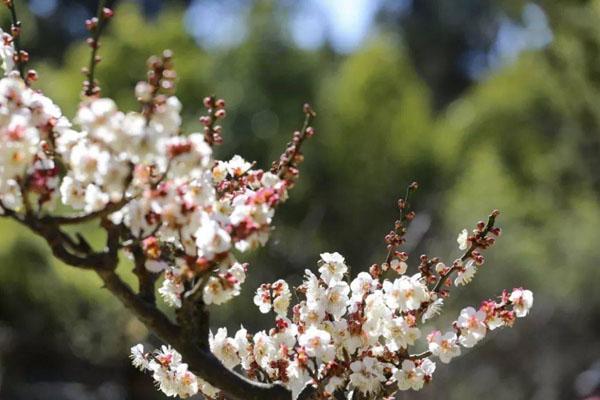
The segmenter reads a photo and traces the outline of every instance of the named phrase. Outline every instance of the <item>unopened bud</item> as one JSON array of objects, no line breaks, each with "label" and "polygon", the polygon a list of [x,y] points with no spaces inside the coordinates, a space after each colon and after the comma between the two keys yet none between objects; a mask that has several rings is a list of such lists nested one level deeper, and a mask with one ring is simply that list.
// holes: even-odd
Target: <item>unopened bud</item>
[{"label": "unopened bud", "polygon": [[13,38],[17,38],[19,37],[21,32],[21,28],[19,26],[11,25],[10,31]]},{"label": "unopened bud", "polygon": [[435,269],[435,270],[438,274],[441,273],[447,269],[445,268],[447,268],[445,264],[441,262],[440,262],[436,264]]},{"label": "unopened bud", "polygon": [[33,82],[37,80],[38,79],[38,75],[36,71],[33,69],[31,69],[27,71],[27,73],[26,77],[27,81],[31,81]]},{"label": "unopened bud", "polygon": [[85,24],[86,29],[89,31],[93,31],[96,29],[97,25],[97,19],[95,18],[91,18],[93,19],[86,19]]},{"label": "unopened bud", "polygon": [[172,50],[168,49],[164,49],[162,53],[162,57],[164,61],[168,61],[172,59],[174,54]]},{"label": "unopened bud", "polygon": [[315,117],[316,115],[316,114],[312,108],[309,103],[305,103],[303,106],[303,110],[304,114],[311,115],[309,116]]},{"label": "unopened bud", "polygon": [[29,53],[26,51],[22,50],[19,52],[19,56],[20,62],[25,63],[27,63],[29,60]]},{"label": "unopened bud", "polygon": [[138,101],[143,102],[149,102],[152,98],[152,87],[149,83],[144,81],[141,81],[136,84],[135,89],[135,94]]},{"label": "unopened bud", "polygon": [[398,259],[394,259],[390,262],[390,266],[397,274],[401,275],[405,273],[408,267],[406,263],[405,262]]},{"label": "unopened bud", "polygon": [[375,264],[374,264],[370,267],[369,271],[372,277],[377,279],[381,274],[381,269],[379,265]]},{"label": "unopened bud", "polygon": [[203,99],[203,104],[205,108],[209,109],[213,107],[213,104],[214,100],[212,97],[208,96]]},{"label": "unopened bud", "polygon": [[102,14],[103,18],[108,19],[112,18],[114,16],[114,12],[112,9],[105,7],[102,10]]}]

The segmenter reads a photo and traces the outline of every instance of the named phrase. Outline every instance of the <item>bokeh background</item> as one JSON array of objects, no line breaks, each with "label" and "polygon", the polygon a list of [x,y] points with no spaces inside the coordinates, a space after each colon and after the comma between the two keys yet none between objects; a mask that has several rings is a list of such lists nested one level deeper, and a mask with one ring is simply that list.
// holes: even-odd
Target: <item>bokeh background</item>
[{"label": "bokeh background", "polygon": [[[167,47],[175,51],[179,96],[184,105],[186,131],[196,131],[202,96],[216,94],[229,102],[224,144],[216,152],[225,159],[237,153],[266,167],[279,155],[292,131],[300,126],[302,102],[310,101],[319,114],[315,124],[319,134],[307,146],[301,179],[287,204],[276,214],[276,229],[268,246],[252,256],[250,279],[239,298],[213,310],[213,326],[264,328],[271,322],[251,305],[253,292],[259,283],[283,277],[297,284],[305,268],[313,268],[320,251],[343,252],[355,273],[385,256],[383,237],[395,219],[395,201],[413,179],[422,184],[413,204],[417,212],[407,247],[415,259],[423,252],[450,260],[457,256],[456,234],[499,207],[504,235],[487,257],[488,262],[467,290],[457,290],[449,304],[447,316],[436,323],[441,328],[461,308],[521,284],[533,290],[536,297],[531,315],[512,329],[492,333],[486,342],[447,366],[440,364],[433,383],[421,392],[403,394],[400,399],[585,399],[599,394],[600,379],[600,1],[444,0],[210,0],[176,1],[143,0],[119,2],[102,47],[99,74],[104,94],[115,98],[123,110],[136,108],[132,87],[145,76],[145,59]],[[42,243],[17,226],[2,220],[0,232],[0,400],[100,400],[161,399],[148,377],[131,368],[127,358],[129,346],[140,341],[158,343],[100,287],[93,275],[70,269],[53,260]],[[95,12],[95,1],[57,0],[16,1],[24,23],[24,42],[42,79],[36,85],[57,101],[67,115],[74,115],[81,88],[80,69],[88,60],[83,21]],[[3,9],[0,19],[7,28],[9,15]],[[125,262],[120,268],[126,276],[130,266]]]}]

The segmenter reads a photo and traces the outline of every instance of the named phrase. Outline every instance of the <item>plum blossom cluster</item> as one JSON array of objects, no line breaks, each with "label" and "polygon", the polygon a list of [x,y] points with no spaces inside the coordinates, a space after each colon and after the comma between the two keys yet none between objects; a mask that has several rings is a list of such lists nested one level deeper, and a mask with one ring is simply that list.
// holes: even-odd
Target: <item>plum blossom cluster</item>
[{"label": "plum blossom cluster", "polygon": [[200,392],[204,393],[210,397],[214,397],[218,394],[218,390],[188,370],[188,365],[182,362],[182,356],[175,350],[169,346],[162,346],[161,349],[150,353],[145,353],[143,345],[139,344],[131,348],[131,353],[130,357],[133,365],[142,371],[147,371],[151,372],[158,388],[167,396],[186,398]]},{"label": "plum blossom cluster", "polygon": [[[0,176],[0,215],[16,220],[46,240],[54,255],[70,266],[93,270],[114,295],[169,344],[149,352],[140,344],[131,348],[132,365],[150,374],[164,395],[185,398],[201,393],[207,398],[245,398],[245,389],[254,392],[253,399],[272,393],[275,399],[357,399],[388,398],[398,391],[418,390],[431,381],[438,361],[445,364],[484,339],[488,333],[528,315],[534,299],[531,291],[519,287],[461,311],[456,320],[442,331],[422,326],[440,314],[453,286],[468,285],[485,262],[482,252],[492,246],[501,232],[495,225],[496,211],[471,231],[463,230],[457,240],[462,255],[450,263],[423,255],[413,271],[408,265],[409,255],[401,250],[409,224],[416,214],[409,209],[409,194],[418,188],[415,182],[409,186],[406,196],[398,202],[400,217],[385,238],[387,253],[385,260],[352,277],[345,258],[338,253],[321,253],[316,272],[306,269],[303,283],[295,289],[283,280],[260,285],[253,300],[260,312],[274,314],[274,328],[251,334],[243,326],[230,337],[226,328],[210,331],[208,305],[220,305],[240,294],[249,266],[238,260],[240,255],[267,243],[276,207],[285,202],[298,177],[302,143],[316,133],[310,124],[315,114],[308,104],[304,106],[304,123],[268,171],[237,155],[228,160],[215,160],[212,147],[223,142],[221,122],[226,115],[225,101],[211,96],[202,100],[206,113],[199,118],[200,130],[190,133],[182,132],[182,105],[174,93],[176,77],[170,50],[148,60],[148,77],[134,87],[139,110],[123,112],[112,99],[103,97],[93,73],[99,61],[99,35],[114,12],[101,6],[97,17],[86,21],[92,51],[81,102],[74,118],[70,121],[53,101],[31,86],[38,74],[23,71],[29,55],[19,47],[20,26],[12,0],[4,1],[13,19],[10,34],[0,31]],[[69,234],[63,227],[97,220],[106,234],[106,248],[96,251],[81,233]],[[132,259],[138,287],[135,292],[117,273],[121,251]],[[174,311],[177,321],[173,321],[156,306],[156,292]],[[292,305],[293,293],[300,300]]]},{"label": "plum blossom cluster", "polygon": [[200,118],[205,131],[183,135],[181,131],[181,104],[176,96],[162,93],[173,78],[170,52],[149,61],[149,78],[136,86],[136,95],[141,104],[140,112],[121,112],[114,101],[108,98],[88,97],[83,100],[72,124],[50,99],[29,87],[11,69],[11,40],[5,38],[2,51],[7,76],[0,80],[0,135],[3,145],[0,149],[0,209],[14,212],[43,214],[64,206],[73,211],[72,222],[102,215],[121,228],[126,250],[137,243],[143,248],[146,269],[153,274],[164,273],[165,278],[159,292],[170,306],[180,307],[182,293],[201,280],[204,304],[222,304],[238,294],[246,273],[246,266],[237,262],[232,251],[244,252],[266,244],[275,207],[286,199],[288,182],[275,173],[258,169],[238,155],[227,161],[214,161],[210,144],[218,140],[219,122],[225,115],[225,102],[209,97],[203,100],[209,114]]},{"label": "plum blossom cluster", "polygon": [[[386,274],[360,273],[350,281],[344,257],[337,253],[323,253],[319,262],[319,276],[307,269],[303,284],[297,290],[304,299],[290,309],[272,306],[278,297],[286,297],[286,291],[269,294],[268,287],[281,287],[281,281],[261,286],[257,291],[255,301],[261,312],[275,311],[275,327],[267,332],[263,331],[250,335],[243,327],[231,337],[227,337],[227,330],[221,327],[210,341],[211,349],[227,368],[240,368],[251,378],[265,382],[280,381],[297,396],[308,385],[314,385],[325,399],[340,393],[344,395],[358,391],[363,398],[384,398],[400,390],[418,390],[431,381],[438,360],[445,364],[461,354],[461,348],[471,348],[493,330],[505,326],[512,326],[516,318],[527,316],[533,301],[532,292],[520,288],[505,292],[496,300],[484,301],[478,309],[471,307],[464,308],[456,320],[446,332],[432,330],[428,333],[419,327],[420,319],[427,320],[440,310],[441,300],[448,295],[428,283],[430,277],[419,272],[408,276],[404,271],[384,267]],[[443,269],[437,278],[448,280]],[[420,347],[426,351],[412,353],[412,349]]]}]

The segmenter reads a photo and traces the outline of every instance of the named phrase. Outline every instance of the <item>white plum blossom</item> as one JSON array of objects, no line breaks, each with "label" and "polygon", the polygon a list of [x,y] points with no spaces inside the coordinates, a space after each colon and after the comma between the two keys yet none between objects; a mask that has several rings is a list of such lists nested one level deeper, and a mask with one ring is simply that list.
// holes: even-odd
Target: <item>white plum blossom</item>
[{"label": "white plum blossom", "polygon": [[218,183],[224,181],[227,176],[228,171],[227,170],[227,163],[220,160],[216,162],[211,171],[212,173],[212,178],[213,182]]},{"label": "white plum blossom", "polygon": [[255,305],[258,307],[261,313],[268,313],[272,308],[278,316],[284,317],[287,314],[291,298],[291,293],[289,289],[289,285],[283,280],[279,280],[270,285],[265,284],[260,286],[257,290],[253,300]]},{"label": "white plum blossom", "polygon": [[251,365],[254,360],[251,350],[250,346],[250,342],[248,339],[248,333],[246,329],[242,326],[235,334],[234,338],[240,359],[241,364],[243,369],[249,369]]},{"label": "white plum blossom", "polygon": [[345,263],[345,258],[336,252],[334,253],[323,253],[320,255],[321,259],[321,265],[319,269],[321,279],[327,283],[334,281],[341,281],[346,273],[348,269]]},{"label": "white plum blossom", "polygon": [[108,194],[104,193],[97,185],[91,183],[87,185],[85,193],[85,211],[89,213],[103,209],[107,205],[110,200]]},{"label": "white plum blossom", "polygon": [[130,356],[133,366],[143,371],[149,368],[149,355],[144,352],[144,347],[141,343],[131,347],[131,352]]},{"label": "white plum blossom", "polygon": [[513,303],[513,308],[517,317],[523,317],[527,316],[533,304],[533,294],[530,290],[518,289],[514,289],[508,299]]},{"label": "white plum blossom", "polygon": [[218,328],[216,335],[214,335],[210,331],[209,338],[209,343],[211,351],[226,367],[231,369],[239,364],[241,361],[238,355],[239,348],[238,347],[238,342],[234,339],[227,336],[227,328]]},{"label": "white plum blossom", "polygon": [[152,97],[152,92],[153,88],[152,87],[149,83],[144,81],[141,81],[136,84],[135,89],[135,95],[138,100],[139,101],[143,102],[147,102],[151,101]]},{"label": "white plum blossom", "polygon": [[459,234],[457,238],[457,242],[461,251],[463,251],[467,250],[469,246],[469,242],[468,240],[469,234],[467,229],[463,229]]},{"label": "white plum blossom", "polygon": [[454,281],[455,286],[463,286],[471,282],[474,276],[477,271],[477,267],[475,262],[473,259],[469,259],[462,268],[458,270],[457,276]]},{"label": "white plum blossom", "polygon": [[444,302],[443,298],[437,298],[429,304],[426,310],[423,314],[422,317],[422,321],[423,323],[433,318],[441,313],[441,310],[443,306]]},{"label": "white plum blossom", "polygon": [[291,299],[291,293],[289,289],[289,285],[283,280],[278,280],[272,284],[273,298],[273,308],[276,314],[280,316],[284,316],[287,314]]},{"label": "white plum blossom", "polygon": [[255,334],[253,338],[253,355],[254,359],[258,365],[265,369],[269,369],[271,359],[274,359],[277,355],[277,349],[271,337],[262,331]]},{"label": "white plum blossom", "polygon": [[177,276],[173,272],[166,275],[161,287],[157,290],[162,297],[166,304],[172,307],[181,307],[181,296],[184,291],[184,287],[183,284]]},{"label": "white plum blossom", "polygon": [[216,255],[227,252],[231,247],[231,238],[228,232],[221,227],[218,222],[209,218],[208,215],[204,214],[202,220],[200,227],[195,233],[196,240],[196,244],[198,248],[198,255],[207,259],[213,259]]},{"label": "white plum blossom", "polygon": [[307,368],[303,365],[298,362],[298,360],[293,360],[295,361],[290,362],[286,369],[286,373],[288,378],[288,382],[287,386],[292,392],[292,397],[296,399],[302,391],[312,380],[309,373]]},{"label": "white plum blossom", "polygon": [[350,286],[352,293],[352,301],[361,301],[364,296],[371,292],[376,285],[375,279],[369,274],[365,272],[360,272],[355,279],[351,282]]},{"label": "white plum blossom", "polygon": [[431,351],[432,355],[437,356],[442,362],[447,364],[454,358],[461,354],[457,336],[455,332],[448,332],[442,335],[441,331],[433,331],[427,338],[429,345],[429,351]]},{"label": "white plum blossom", "polygon": [[309,356],[315,357],[319,360],[326,361],[330,361],[333,357],[334,348],[331,344],[331,336],[327,331],[321,330],[311,325],[298,339],[298,344],[304,348]]},{"label": "white plum blossom", "polygon": [[211,276],[208,280],[204,287],[203,294],[203,299],[206,304],[214,304],[219,305],[224,303],[230,300],[237,292],[236,290],[232,290],[224,286],[223,281],[219,278]]},{"label": "white plum blossom", "polygon": [[461,345],[468,348],[472,347],[485,337],[487,329],[485,324],[486,316],[485,312],[476,310],[472,307],[467,307],[460,312],[460,315],[457,321],[457,325],[461,332],[459,339]]},{"label": "white plum blossom", "polygon": [[162,346],[162,348],[153,355],[153,359],[148,364],[148,369],[152,371],[154,379],[158,387],[166,396],[186,398],[198,393],[199,390],[197,377],[188,370],[188,365],[182,362],[181,355],[175,350],[167,346]]},{"label": "white plum blossom", "polygon": [[345,282],[340,281],[335,283],[330,284],[323,294],[323,305],[325,312],[332,315],[336,320],[342,317],[346,312],[346,310],[349,299],[348,295],[350,291],[349,285]]},{"label": "white plum blossom", "polygon": [[1,59],[0,67],[3,71],[5,77],[14,69],[14,62],[15,48],[13,44],[13,39],[10,35],[6,33],[0,28],[0,61]]},{"label": "white plum blossom", "polygon": [[252,166],[252,164],[248,162],[238,155],[236,155],[227,163],[226,168],[228,173],[232,176],[240,176],[248,171]]},{"label": "white plum blossom", "polygon": [[74,179],[70,176],[65,176],[62,181],[60,188],[61,200],[64,204],[69,206],[76,210],[82,210],[86,205],[86,190],[85,186],[81,184],[81,182]]},{"label": "white plum blossom", "polygon": [[374,358],[370,357],[365,357],[361,360],[357,360],[350,364],[350,368],[352,372],[350,375],[350,381],[353,386],[362,393],[366,395],[370,394],[374,394],[378,392],[382,384],[386,379],[383,373],[384,366]]},{"label": "white plum blossom", "polygon": [[386,306],[386,300],[384,294],[385,293],[380,290],[375,291],[366,297],[364,308],[365,321],[362,328],[368,333],[367,338],[371,342],[375,342],[378,336],[382,334],[385,321],[388,321],[392,316],[394,311]]},{"label": "white plum blossom", "polygon": [[432,361],[426,358],[419,362],[418,366],[413,360],[405,360],[402,362],[401,369],[398,369],[396,376],[398,386],[400,390],[418,390],[422,389],[427,379],[429,379],[435,370],[435,363],[431,362]]},{"label": "white plum blossom", "polygon": [[429,294],[424,284],[422,283],[420,274],[416,274],[411,277],[402,276],[392,282],[388,281],[384,282],[383,287],[386,297],[386,303],[391,310],[399,309],[402,311],[416,310],[420,308],[422,303],[423,303],[429,299]]},{"label": "white plum blossom", "polygon": [[[403,275],[391,281],[362,271],[350,284],[322,271],[320,277],[306,269],[304,280],[298,291],[306,298],[293,307],[292,317],[287,317],[291,300],[290,286],[283,280],[261,285],[256,291],[254,302],[264,312],[275,311],[275,328],[250,335],[243,326],[230,338],[225,328],[218,329],[216,334],[210,333],[209,344],[212,352],[229,369],[238,368],[274,382],[282,382],[296,397],[307,386],[322,380],[323,390],[329,394],[337,390],[356,390],[368,397],[377,398],[382,395],[383,386],[397,390],[421,390],[431,379],[437,365],[428,357],[437,357],[445,365],[461,354],[460,346],[472,347],[485,337],[487,330],[495,327],[511,325],[518,307],[530,308],[532,296],[523,289],[515,289],[502,295],[500,303],[490,300],[483,303],[479,311],[470,306],[462,310],[458,319],[452,325],[455,330],[444,333],[435,330],[427,336],[428,352],[411,355],[413,346],[423,339],[418,323],[439,314],[444,301],[443,297],[429,286],[421,273],[410,276]],[[236,282],[245,280],[245,268],[237,262],[230,269],[220,268],[218,275],[209,277],[203,289],[212,294],[204,301],[208,304],[232,296]],[[148,364],[163,393],[184,395],[196,389],[192,383],[181,386],[182,378],[177,378],[184,372],[189,372],[181,360],[177,361],[180,366],[168,370],[157,368],[151,359]],[[135,349],[131,360],[136,366],[145,365],[143,349]],[[347,365],[347,369],[336,369],[333,374],[327,372],[329,367]],[[197,390],[206,393],[202,382],[196,376]],[[447,273],[448,268],[440,268],[439,274]],[[147,241],[149,247],[154,242]]]},{"label": "white plum blossom", "polygon": [[261,285],[257,290],[255,295],[253,299],[254,304],[258,307],[261,313],[266,314],[271,310],[272,306],[272,300],[270,292],[270,288],[266,285]]},{"label": "white plum blossom", "polygon": [[409,326],[405,319],[402,317],[396,317],[384,323],[384,336],[386,339],[386,343],[390,351],[396,351],[407,348],[410,345],[414,345],[415,341],[420,338],[421,334],[420,330],[418,328]]}]

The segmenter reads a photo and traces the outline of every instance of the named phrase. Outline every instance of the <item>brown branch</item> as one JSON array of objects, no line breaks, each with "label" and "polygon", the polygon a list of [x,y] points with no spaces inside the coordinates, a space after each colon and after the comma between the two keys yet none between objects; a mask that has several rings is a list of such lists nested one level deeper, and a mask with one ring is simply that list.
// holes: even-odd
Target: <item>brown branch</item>
[{"label": "brown branch", "polygon": [[18,18],[15,5],[13,0],[3,0],[5,6],[9,9],[11,17],[11,35],[13,38],[13,40],[15,51],[14,61],[18,69],[19,74],[27,86],[29,86],[29,80],[27,75],[25,72],[25,63],[28,58],[28,54],[24,51],[22,49],[20,45],[20,38],[22,27],[22,22]]},{"label": "brown branch", "polygon": [[79,215],[71,216],[46,216],[41,218],[41,221],[44,222],[54,223],[58,225],[71,225],[78,224],[91,221],[97,218],[102,218],[112,213],[117,211],[126,205],[132,198],[123,197],[120,201],[112,203],[107,204],[103,209],[97,211]]},{"label": "brown branch", "polygon": [[[101,225],[107,232],[106,248],[101,252],[94,252],[82,237],[77,242],[59,228],[61,223],[75,223],[73,219],[63,219],[63,217],[37,217],[31,213],[21,216],[16,212],[7,208],[0,202],[5,217],[9,217],[17,221],[45,239],[58,259],[74,267],[94,270],[103,282],[105,287],[150,330],[181,353],[193,372],[224,393],[227,398],[233,400],[292,400],[292,393],[280,384],[267,384],[252,381],[226,368],[210,351],[208,344],[209,315],[201,299],[201,290],[194,293],[185,300],[183,306],[178,313],[179,326],[174,323],[148,299],[151,288],[141,286],[140,294],[136,294],[116,273],[121,236],[121,227],[112,223],[106,217],[107,213],[94,213],[75,218],[79,223],[98,217],[102,217]],[[301,400],[315,400],[318,392],[312,385],[308,385],[297,398]],[[145,259],[138,255],[136,262],[139,269]]]},{"label": "brown branch", "polygon": [[133,292],[131,288],[121,280],[114,270],[96,270],[96,272],[103,282],[106,288],[116,297],[120,300],[122,304],[134,314],[144,325],[155,333],[166,342],[175,345],[180,340],[179,327],[174,324],[159,310],[153,305],[145,301]]},{"label": "brown branch", "polygon": [[418,360],[423,359],[432,355],[431,351],[426,351],[421,353],[410,355],[409,356],[404,358],[404,359],[413,360]]},{"label": "brown branch", "polygon": [[399,246],[403,244],[405,240],[404,237],[407,232],[408,225],[414,217],[414,212],[409,211],[410,207],[409,200],[410,194],[418,189],[418,182],[412,182],[406,189],[405,196],[398,201],[398,206],[400,210],[400,218],[395,222],[393,231],[388,234],[393,236],[388,246],[388,252],[385,261],[388,265],[394,257],[395,252]]},{"label": "brown branch", "polygon": [[[180,351],[190,368],[194,373],[214,386],[222,390],[228,399],[237,400],[292,400],[292,393],[279,384],[265,384],[252,381],[228,369],[206,348],[200,348],[186,341],[179,346],[175,341],[174,347]],[[304,400],[310,399],[307,395],[311,394],[311,389],[305,389],[298,398]]]},{"label": "brown branch", "polygon": [[155,304],[156,300],[155,293],[155,284],[159,274],[152,273],[146,269],[145,265],[146,261],[146,257],[140,243],[135,243],[131,248],[134,259],[134,273],[138,279],[139,287],[139,296],[145,301],[151,304]]},{"label": "brown branch", "polygon": [[[184,359],[189,366],[191,371],[212,385],[223,391],[228,399],[237,400],[293,400],[290,392],[282,386],[277,384],[265,384],[254,382],[228,369],[211,353],[206,344],[200,346],[196,340],[190,340],[184,329],[174,324],[154,305],[149,303],[134,293],[130,287],[121,280],[114,270],[95,270],[103,282],[106,288],[150,330],[181,353]],[[310,389],[306,389],[298,399],[307,400],[312,397],[306,397],[312,393]]]},{"label": "brown branch", "polygon": [[112,10],[105,8],[106,0],[100,0],[98,6],[97,15],[93,19],[86,21],[86,25],[92,32],[92,37],[87,40],[92,49],[88,67],[84,70],[87,79],[84,83],[84,92],[85,96],[99,95],[100,89],[95,78],[95,69],[100,60],[99,56],[97,54],[100,46],[99,39],[104,29],[107,22],[112,16]]},{"label": "brown branch", "polygon": [[113,259],[114,257],[109,251],[99,252],[90,252],[84,255],[78,255],[68,250],[68,247],[73,247],[70,241],[65,238],[67,234],[59,229],[56,225],[40,223],[38,220],[28,218],[24,220],[16,219],[21,223],[43,238],[48,244],[54,256],[65,263],[71,266],[84,269],[108,270],[115,267]]},{"label": "brown branch", "polygon": [[287,148],[277,161],[273,162],[271,169],[271,172],[278,175],[282,179],[287,180],[291,186],[298,173],[298,165],[302,160],[302,156],[301,149],[302,145],[306,139],[314,135],[314,130],[310,125],[313,118],[316,117],[316,114],[307,102],[303,107],[303,112],[305,116],[301,130],[294,133],[292,140],[292,142],[288,143]]},{"label": "brown branch", "polygon": [[[484,239],[490,231],[494,228],[495,220],[498,214],[497,209],[489,215],[487,223],[485,227],[482,231],[477,234],[477,239]],[[433,289],[433,292],[439,293],[443,284],[458,268],[457,266],[452,266],[446,273],[441,275],[439,279]],[[470,258],[474,251],[480,247],[476,239],[461,257],[460,259],[462,263],[463,262]]]},{"label": "brown branch", "polygon": [[236,400],[292,400],[291,393],[282,386],[263,384],[251,381],[226,368],[206,347],[201,347],[190,341],[182,332],[181,328],[173,323],[158,309],[135,294],[128,285],[124,283],[114,271],[96,270],[98,275],[104,283],[105,287],[147,327],[163,340],[171,345],[180,352],[192,371],[212,385],[222,390],[229,399]]}]

